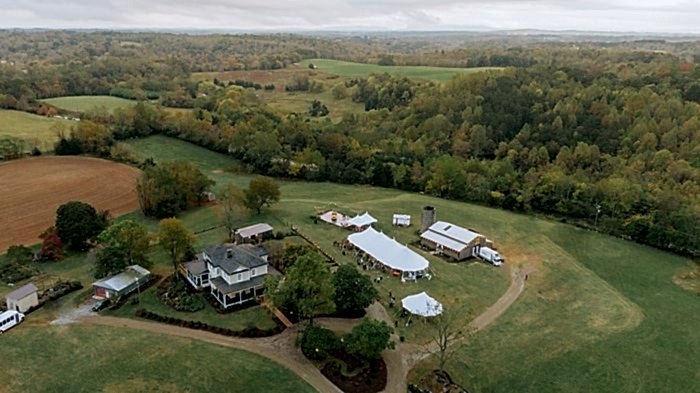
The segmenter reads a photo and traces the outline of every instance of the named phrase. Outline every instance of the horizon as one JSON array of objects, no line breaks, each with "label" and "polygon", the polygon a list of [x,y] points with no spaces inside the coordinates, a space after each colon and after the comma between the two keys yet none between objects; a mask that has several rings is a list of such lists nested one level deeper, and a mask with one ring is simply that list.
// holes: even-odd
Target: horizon
[{"label": "horizon", "polygon": [[495,1],[473,0],[437,0],[427,4],[413,0],[330,0],[323,5],[307,0],[289,0],[280,4],[267,1],[238,0],[234,2],[223,0],[203,0],[195,4],[174,0],[167,3],[161,0],[150,1],[144,4],[129,0],[114,0],[104,3],[85,0],[63,0],[45,4],[36,4],[27,0],[0,0],[3,10],[0,20],[0,29],[58,30],[207,31],[268,32],[477,32],[487,33],[531,30],[562,33],[570,32],[587,33],[652,35],[700,35],[700,8],[690,0],[624,0],[611,4],[600,0],[578,1],[550,0],[501,0]]}]

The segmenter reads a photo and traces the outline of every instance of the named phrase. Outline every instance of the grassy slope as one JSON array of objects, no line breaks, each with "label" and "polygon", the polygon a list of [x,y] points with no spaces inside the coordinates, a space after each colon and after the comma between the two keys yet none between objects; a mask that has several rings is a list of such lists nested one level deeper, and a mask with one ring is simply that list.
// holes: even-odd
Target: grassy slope
[{"label": "grassy slope", "polygon": [[53,150],[53,146],[57,139],[57,135],[50,129],[53,125],[58,124],[64,127],[67,132],[75,122],[69,120],[50,118],[13,110],[0,110],[0,136],[8,135],[20,138],[29,141],[37,140],[39,148],[43,151]]},{"label": "grassy slope", "polygon": [[0,390],[10,392],[110,392],[141,391],[175,392],[192,391],[221,392],[313,392],[312,388],[292,373],[255,354],[191,340],[117,328],[74,325],[59,327],[31,326],[33,322],[28,322],[0,337],[0,356],[3,366],[3,385]]},{"label": "grassy slope", "polygon": [[67,96],[63,97],[45,99],[41,101],[61,109],[79,112],[84,112],[97,107],[104,107],[109,111],[136,104],[136,101],[110,96]]},{"label": "grassy slope", "polygon": [[[673,284],[673,276],[689,267],[690,262],[683,258],[632,243],[584,231],[565,225],[507,212],[419,195],[369,187],[281,182],[282,201],[259,217],[250,217],[249,222],[264,220],[276,227],[291,222],[342,261],[353,263],[330,244],[348,233],[325,224],[314,224],[308,216],[319,210],[335,208],[348,213],[360,213],[367,209],[380,220],[379,228],[405,242],[415,240],[415,226],[397,231],[386,224],[393,212],[407,212],[418,218],[420,207],[429,203],[437,208],[439,218],[476,228],[495,241],[511,265],[533,263],[537,266],[521,299],[492,326],[470,338],[448,369],[457,380],[474,391],[582,391],[634,392],[639,391],[695,391],[700,384],[700,373],[696,365],[700,359],[700,305],[696,295]],[[477,315],[502,294],[507,284],[505,272],[480,263],[450,265],[430,257],[435,277],[432,281],[401,285],[397,280],[384,280],[379,290],[382,297],[389,289],[400,296],[425,290],[450,307],[457,303]],[[160,137],[131,142],[138,154],[160,158],[188,158],[196,162],[221,185],[230,179],[244,186],[248,178],[225,173],[211,173],[211,169],[236,167],[235,160],[177,141]],[[399,330],[412,342],[425,340],[425,325],[416,324]],[[186,213],[186,217],[199,216],[203,224],[217,221],[211,208]]]},{"label": "grassy slope", "polygon": [[381,66],[373,64],[356,63],[336,60],[324,59],[309,59],[300,62],[300,66],[307,67],[311,63],[317,66],[318,71],[337,75],[345,77],[363,77],[373,73],[388,73],[397,76],[403,76],[411,78],[419,78],[441,83],[444,83],[454,76],[461,73],[470,73],[501,69],[496,67],[460,68],[435,67],[421,66]]}]

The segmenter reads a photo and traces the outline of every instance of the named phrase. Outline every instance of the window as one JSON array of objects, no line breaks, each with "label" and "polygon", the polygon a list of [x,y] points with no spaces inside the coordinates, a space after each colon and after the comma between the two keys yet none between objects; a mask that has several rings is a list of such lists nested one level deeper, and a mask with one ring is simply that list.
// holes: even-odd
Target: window
[{"label": "window", "polygon": [[255,276],[255,269],[252,269],[251,274],[251,276]]},{"label": "window", "polygon": [[242,274],[239,273],[237,276],[237,280],[240,281],[242,280]]}]

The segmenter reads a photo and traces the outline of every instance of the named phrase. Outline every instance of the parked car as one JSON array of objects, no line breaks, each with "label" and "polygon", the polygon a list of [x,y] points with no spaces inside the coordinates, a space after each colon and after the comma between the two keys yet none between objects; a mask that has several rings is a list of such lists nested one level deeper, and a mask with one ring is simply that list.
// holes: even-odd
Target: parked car
[{"label": "parked car", "polygon": [[92,311],[97,312],[104,309],[110,305],[111,303],[110,299],[101,299],[103,300],[98,300],[92,307]]}]

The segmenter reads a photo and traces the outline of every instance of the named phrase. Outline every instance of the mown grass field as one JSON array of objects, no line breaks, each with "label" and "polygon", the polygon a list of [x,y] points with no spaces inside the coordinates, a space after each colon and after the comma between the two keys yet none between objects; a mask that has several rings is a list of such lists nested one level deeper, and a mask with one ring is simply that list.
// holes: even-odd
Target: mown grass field
[{"label": "mown grass field", "polygon": [[52,118],[41,116],[19,111],[0,109],[0,137],[5,136],[10,136],[23,139],[28,142],[28,151],[35,145],[43,151],[52,151],[55,143],[58,139],[57,133],[51,127],[57,125],[65,130],[68,135],[70,127],[76,123],[69,120]]},{"label": "mown grass field", "polygon": [[[696,294],[673,284],[673,277],[693,266],[687,259],[636,244],[534,217],[420,195],[370,187],[281,181],[282,200],[258,217],[248,217],[247,222],[266,221],[276,227],[293,224],[343,263],[354,263],[331,243],[344,238],[348,232],[320,222],[316,225],[309,216],[326,209],[337,209],[349,214],[368,211],[380,220],[378,228],[407,243],[416,239],[416,220],[410,229],[394,229],[388,223],[393,212],[410,213],[417,221],[421,207],[428,204],[436,207],[438,218],[477,229],[493,239],[507,260],[506,266],[533,265],[535,269],[521,298],[489,328],[472,335],[447,368],[453,378],[473,392],[700,392],[700,303]],[[496,300],[508,285],[506,269],[497,269],[479,262],[453,265],[429,256],[434,280],[403,284],[387,278],[379,286],[381,297],[390,290],[399,297],[424,290],[445,304],[446,308],[477,315]],[[211,170],[237,167],[234,160],[182,142],[160,137],[130,142],[138,154],[163,159],[176,157],[193,160],[221,186],[228,180],[244,186],[250,177]],[[217,221],[216,208],[202,208],[182,215],[191,227],[204,227]],[[428,324],[416,323],[399,331],[410,342],[423,342],[427,337]],[[210,241],[225,235],[212,231]]]},{"label": "mown grass field", "polygon": [[317,71],[325,73],[338,75],[344,77],[365,77],[373,73],[388,73],[395,76],[401,76],[411,78],[423,79],[440,83],[444,83],[456,75],[461,74],[466,74],[478,72],[501,70],[503,68],[495,67],[457,68],[440,67],[418,66],[382,66],[374,64],[357,63],[351,62],[327,59],[308,59],[300,62],[300,67],[308,67],[309,63],[317,66]]},{"label": "mown grass field", "polygon": [[228,392],[314,392],[311,387],[291,372],[256,354],[192,340],[118,328],[85,325],[47,326],[28,321],[0,337],[0,355],[3,376],[0,391],[9,392]]},{"label": "mown grass field", "polygon": [[134,105],[138,102],[135,101],[117,97],[109,96],[63,96],[65,97],[60,97],[41,100],[41,101],[54,106],[60,109],[77,112],[85,112],[99,107],[103,107],[110,112],[128,106]]}]

